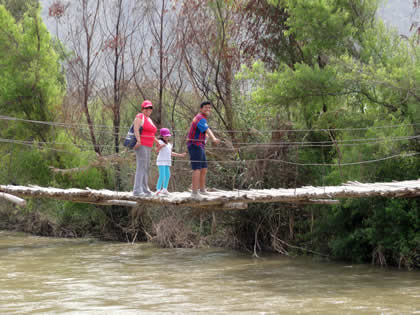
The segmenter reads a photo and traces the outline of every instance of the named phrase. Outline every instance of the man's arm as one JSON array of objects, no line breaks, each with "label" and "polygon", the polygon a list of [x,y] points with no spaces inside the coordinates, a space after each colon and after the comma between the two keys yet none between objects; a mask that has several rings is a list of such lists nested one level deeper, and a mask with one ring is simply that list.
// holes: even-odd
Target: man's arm
[{"label": "man's arm", "polygon": [[214,135],[210,128],[207,128],[206,133],[206,135],[209,135],[213,142],[216,144],[220,143],[220,140],[214,136]]}]

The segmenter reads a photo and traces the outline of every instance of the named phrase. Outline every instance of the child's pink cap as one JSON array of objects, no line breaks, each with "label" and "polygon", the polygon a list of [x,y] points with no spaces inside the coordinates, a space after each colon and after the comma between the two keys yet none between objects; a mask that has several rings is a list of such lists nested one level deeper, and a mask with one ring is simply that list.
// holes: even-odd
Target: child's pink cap
[{"label": "child's pink cap", "polygon": [[170,137],[171,135],[170,130],[167,128],[161,128],[160,131],[160,136],[165,137]]}]

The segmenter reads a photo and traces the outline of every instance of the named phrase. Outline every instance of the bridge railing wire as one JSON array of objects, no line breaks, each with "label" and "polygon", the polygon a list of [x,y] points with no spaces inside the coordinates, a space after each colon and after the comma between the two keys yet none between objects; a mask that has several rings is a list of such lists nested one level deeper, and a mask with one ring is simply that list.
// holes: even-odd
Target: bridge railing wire
[{"label": "bridge railing wire", "polygon": [[[255,139],[251,142],[238,141],[233,144],[228,141],[223,141],[219,146],[207,145],[208,157],[208,162],[226,167],[235,167],[239,170],[253,165],[254,168],[258,168],[258,163],[269,163],[273,165],[279,164],[295,166],[297,173],[298,167],[322,167],[325,174],[325,167],[342,167],[376,163],[392,159],[413,157],[419,155],[420,153],[402,149],[390,151],[394,154],[385,155],[374,158],[366,159],[361,158],[355,161],[349,161],[337,163],[325,163],[324,150],[322,154],[322,163],[311,161],[300,161],[300,157],[292,153],[285,156],[264,156],[264,150],[276,150],[284,148],[294,148],[298,152],[303,149],[337,147],[348,147],[373,146],[385,143],[407,143],[420,140],[420,135],[413,135],[381,137],[356,137],[348,139],[341,139],[330,141],[323,140],[315,141],[304,141],[309,132],[322,132],[341,131],[346,132],[365,131],[375,129],[388,129],[420,126],[420,122],[412,124],[405,124],[349,128],[317,129],[306,129],[238,130],[228,131],[234,133],[254,134],[258,136],[262,136],[267,140],[271,136],[263,136],[277,132],[305,133],[301,140],[268,141],[260,142]],[[76,154],[70,148],[76,148],[82,152],[93,153],[93,144],[89,143],[88,134],[85,141],[81,140],[73,143],[50,141],[18,140],[19,139],[0,138],[0,143],[11,146],[18,145],[70,154]],[[91,125],[95,130],[106,137],[99,140],[96,147],[100,149],[102,154],[101,158],[105,161],[112,159],[114,164],[127,164],[120,161],[135,161],[133,151],[127,149],[121,145],[115,146],[113,137],[107,144],[102,142],[107,141],[106,136],[115,136],[114,127],[107,125]],[[0,115],[0,120],[7,121],[15,121],[23,123],[48,125],[57,128],[69,129],[83,132],[89,130],[90,125],[79,123],[65,123],[29,120]],[[174,135],[172,141],[178,144],[177,152],[185,151],[185,145],[188,140],[186,130],[174,130]],[[182,168],[186,168],[191,161],[187,158],[183,159],[177,158],[172,162]],[[119,137],[122,141],[129,126],[120,127]],[[124,185],[128,185],[130,180],[121,175]],[[89,158],[93,162],[99,158],[93,155]],[[131,167],[135,167],[135,162],[130,162]],[[119,153],[114,153],[117,148]],[[217,133],[218,129],[212,129]],[[223,133],[228,132],[224,129]]]}]

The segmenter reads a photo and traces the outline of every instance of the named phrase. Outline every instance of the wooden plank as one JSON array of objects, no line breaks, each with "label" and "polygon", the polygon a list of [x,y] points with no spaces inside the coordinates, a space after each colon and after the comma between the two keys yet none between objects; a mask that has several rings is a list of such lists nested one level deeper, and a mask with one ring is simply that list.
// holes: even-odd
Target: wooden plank
[{"label": "wooden plank", "polygon": [[75,188],[67,189],[33,186],[28,187],[24,186],[0,185],[0,192],[20,197],[47,198],[99,204],[116,204],[132,206],[138,203],[144,203],[193,207],[212,206],[216,208],[228,208],[233,204],[238,203],[239,208],[244,208],[244,204],[251,203],[270,203],[274,202],[297,203],[337,204],[338,200],[330,200],[334,198],[359,198],[379,196],[388,197],[409,197],[420,196],[420,180],[382,183],[367,183],[349,182],[339,186],[314,187],[310,186],[287,189],[282,188],[276,189],[261,189],[230,191],[220,191],[210,192],[200,200],[192,200],[190,192],[175,192],[165,196],[155,196],[145,197],[135,196],[130,192],[118,192],[107,190],[79,189]]},{"label": "wooden plank", "polygon": [[15,204],[22,207],[26,207],[26,200],[20,198],[10,194],[2,192],[0,192],[0,198],[2,198]]}]

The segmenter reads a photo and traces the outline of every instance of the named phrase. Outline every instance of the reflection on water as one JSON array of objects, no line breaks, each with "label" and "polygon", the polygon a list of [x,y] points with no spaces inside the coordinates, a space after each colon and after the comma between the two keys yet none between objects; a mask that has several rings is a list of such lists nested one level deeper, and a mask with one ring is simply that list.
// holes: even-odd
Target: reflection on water
[{"label": "reflection on water", "polygon": [[178,313],[229,313],[234,312],[295,314],[300,313],[347,314],[420,314],[420,273],[385,269],[364,265],[349,265],[315,262],[308,258],[290,258],[278,256],[269,256],[258,259],[237,252],[220,249],[159,249],[147,244],[110,243],[84,239],[79,240],[44,238],[15,233],[0,231],[0,313],[15,314],[53,313],[84,314],[130,314],[163,312]]}]

